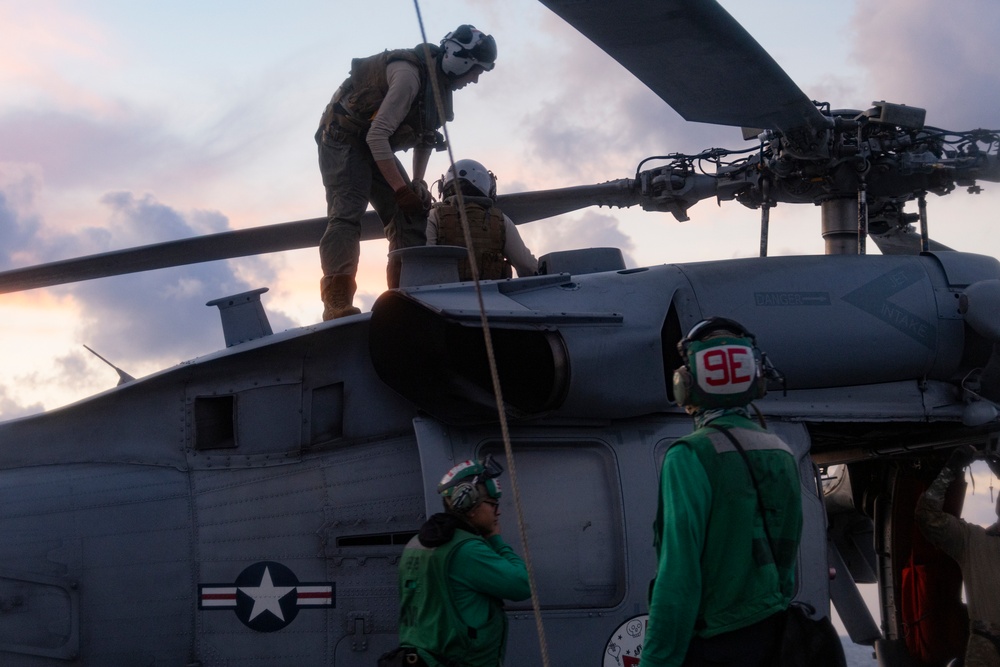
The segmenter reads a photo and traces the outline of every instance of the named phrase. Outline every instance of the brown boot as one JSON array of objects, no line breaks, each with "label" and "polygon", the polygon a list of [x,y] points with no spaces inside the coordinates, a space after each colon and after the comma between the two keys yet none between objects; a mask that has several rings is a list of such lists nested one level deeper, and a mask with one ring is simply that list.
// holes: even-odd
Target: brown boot
[{"label": "brown boot", "polygon": [[321,297],[324,304],[323,321],[359,314],[360,309],[352,305],[354,295],[356,291],[356,282],[352,276],[344,274],[329,276],[324,276],[321,280]]},{"label": "brown boot", "polygon": [[401,267],[401,260],[397,257],[390,257],[387,264],[387,285],[389,289],[394,289],[400,287]]}]

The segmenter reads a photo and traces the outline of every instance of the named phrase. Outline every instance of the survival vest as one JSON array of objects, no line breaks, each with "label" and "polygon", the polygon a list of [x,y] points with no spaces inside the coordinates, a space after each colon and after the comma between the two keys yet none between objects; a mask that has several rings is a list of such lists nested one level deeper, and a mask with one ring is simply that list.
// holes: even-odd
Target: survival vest
[{"label": "survival vest", "polygon": [[[506,241],[506,228],[503,214],[490,198],[463,196],[480,279],[489,280],[512,277],[511,265],[505,258],[503,251]],[[465,239],[462,227],[457,196],[448,197],[435,206],[438,223],[437,244],[466,247]],[[459,261],[459,275],[461,281],[472,281],[471,269],[467,258]]]},{"label": "survival vest", "polygon": [[507,633],[507,620],[501,600],[490,598],[490,614],[486,624],[477,628],[467,626],[458,613],[449,584],[449,567],[456,549],[465,542],[482,538],[459,529],[448,543],[432,548],[424,547],[417,536],[413,537],[404,549],[399,568],[400,586],[400,616],[399,637],[401,645],[421,649],[442,662],[450,658],[458,658],[464,667],[497,667],[504,653]]},{"label": "survival vest", "polygon": [[452,91],[448,79],[437,65],[438,46],[428,45],[431,61],[428,66],[424,44],[414,48],[386,51],[369,57],[352,60],[351,73],[334,95],[321,118],[321,128],[328,128],[334,122],[347,132],[363,138],[388,91],[387,67],[389,63],[402,60],[417,66],[420,72],[420,89],[404,119],[389,139],[392,150],[404,150],[418,146],[436,146],[444,141],[436,131],[442,124],[435,102],[431,73],[435,76],[442,98],[447,122],[453,120]]}]

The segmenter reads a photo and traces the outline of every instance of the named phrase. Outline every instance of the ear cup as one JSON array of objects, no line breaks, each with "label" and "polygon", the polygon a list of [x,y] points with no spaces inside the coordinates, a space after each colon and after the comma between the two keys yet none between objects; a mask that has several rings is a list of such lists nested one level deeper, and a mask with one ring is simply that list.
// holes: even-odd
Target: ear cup
[{"label": "ear cup", "polygon": [[457,512],[462,513],[466,512],[472,509],[480,500],[480,492],[476,484],[468,482],[463,482],[456,485],[450,497],[452,509]]},{"label": "ear cup", "polygon": [[686,366],[683,366],[675,370],[673,377],[673,397],[676,404],[681,406],[689,404],[690,392],[692,380],[691,375]]}]

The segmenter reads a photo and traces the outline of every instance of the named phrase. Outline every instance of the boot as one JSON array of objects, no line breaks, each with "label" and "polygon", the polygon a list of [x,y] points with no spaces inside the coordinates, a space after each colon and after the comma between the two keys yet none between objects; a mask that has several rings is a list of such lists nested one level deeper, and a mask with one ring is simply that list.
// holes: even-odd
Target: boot
[{"label": "boot", "polygon": [[394,289],[400,287],[400,282],[402,263],[400,257],[390,257],[387,263],[387,285],[389,289]]},{"label": "boot", "polygon": [[359,314],[360,309],[352,305],[354,295],[356,291],[356,283],[353,276],[342,274],[330,276],[324,276],[321,280],[321,297],[324,304],[323,321]]}]

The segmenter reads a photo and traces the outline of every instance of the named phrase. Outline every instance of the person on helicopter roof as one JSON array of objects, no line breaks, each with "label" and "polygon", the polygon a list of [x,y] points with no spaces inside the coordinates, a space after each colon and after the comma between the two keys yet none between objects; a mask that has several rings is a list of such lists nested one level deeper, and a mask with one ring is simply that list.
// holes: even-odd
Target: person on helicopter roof
[{"label": "person on helicopter roof", "polygon": [[678,346],[683,364],[673,375],[674,400],[694,417],[696,431],[674,442],[667,451],[662,464],[654,538],[658,567],[650,589],[650,613],[641,660],[642,667],[761,667],[772,664],[794,587],[796,560],[802,525],[800,486],[795,457],[787,444],[751,419],[746,406],[766,393],[766,377],[773,370],[756,346],[755,337],[736,321],[711,317],[695,325]]},{"label": "person on helicopter roof", "polygon": [[[391,250],[425,244],[426,216],[432,202],[424,177],[431,150],[445,145],[437,129],[453,118],[451,93],[477,81],[482,73],[493,69],[498,52],[493,38],[470,25],[461,25],[442,40],[440,47],[426,44],[410,49],[393,50],[352,61],[350,76],[336,90],[322,117],[315,137],[318,145],[319,165],[326,193],[328,225],[318,247],[322,266],[321,293],[324,321],[361,312],[353,305],[360,248],[361,218],[370,202],[383,223]],[[397,150],[414,150],[412,181],[394,154]],[[396,257],[387,266],[388,287],[398,287],[400,264]],[[435,91],[440,92],[444,112],[439,114]]]},{"label": "person on helicopter roof", "polygon": [[[963,469],[982,456],[971,444],[954,449],[945,465],[930,486],[918,499],[914,515],[915,520],[926,539],[958,562],[964,582],[969,620],[969,633],[963,667],[1000,667],[1000,521],[986,528],[967,522],[944,511],[945,496],[952,483],[961,479]],[[1000,477],[1000,463],[994,455],[988,455],[987,460],[992,471]],[[1000,496],[994,511],[1000,519]]]},{"label": "person on helicopter roof", "polygon": [[525,563],[500,536],[499,503],[501,492],[497,479],[503,469],[488,456],[481,462],[465,461],[451,468],[438,484],[438,492],[442,497],[444,512],[432,515],[405,547],[399,567],[400,613],[399,619],[400,648],[383,657],[379,665],[425,665],[429,667],[497,667],[503,664],[507,635],[507,619],[503,609],[503,599],[524,600],[532,595]]},{"label": "person on helicopter roof", "polygon": [[[441,202],[434,204],[429,213],[426,234],[428,245],[446,245],[467,247],[461,219],[459,191],[466,215],[480,279],[491,280],[511,277],[511,266],[515,267],[519,277],[535,275],[539,266],[537,260],[523,242],[513,221],[496,206],[496,176],[476,160],[464,159],[455,162],[441,179],[440,192]],[[472,272],[467,258],[459,262],[460,281],[472,281]]]}]

